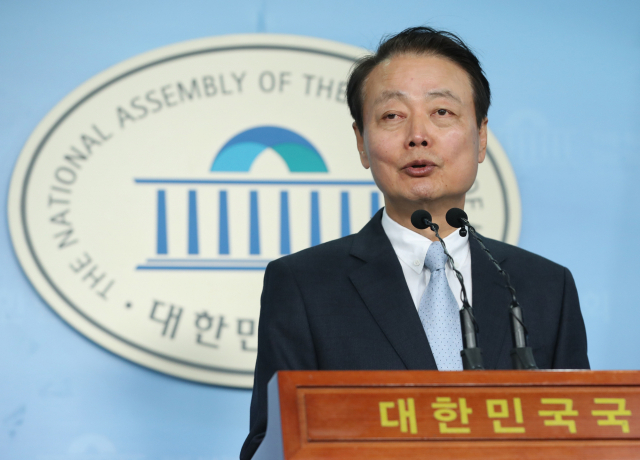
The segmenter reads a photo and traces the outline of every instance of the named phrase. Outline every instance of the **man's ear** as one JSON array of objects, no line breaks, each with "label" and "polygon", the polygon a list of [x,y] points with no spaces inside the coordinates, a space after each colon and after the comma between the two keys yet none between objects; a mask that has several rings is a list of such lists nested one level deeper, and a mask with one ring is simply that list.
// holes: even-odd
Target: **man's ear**
[{"label": "man's ear", "polygon": [[488,118],[485,117],[480,127],[479,132],[479,149],[478,162],[481,163],[483,162],[486,156],[487,142],[488,122]]},{"label": "man's ear", "polygon": [[352,127],[354,131],[356,138],[357,146],[360,158],[361,163],[365,169],[369,169],[370,167],[369,160],[365,150],[363,137],[358,128],[356,122],[353,122]]}]

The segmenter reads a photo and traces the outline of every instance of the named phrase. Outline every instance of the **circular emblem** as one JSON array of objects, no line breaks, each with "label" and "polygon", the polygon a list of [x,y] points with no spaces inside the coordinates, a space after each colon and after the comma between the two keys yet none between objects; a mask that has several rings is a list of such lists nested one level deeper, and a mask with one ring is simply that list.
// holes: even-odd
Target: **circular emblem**
[{"label": "circular emblem", "polygon": [[[92,78],[60,102],[38,126],[22,150],[13,173],[8,202],[9,223],[14,247],[25,273],[46,302],[75,329],[112,352],[147,367],[185,379],[236,387],[251,387],[256,354],[259,302],[265,266],[275,258],[358,231],[384,203],[368,172],[360,164],[345,98],[346,79],[353,61],[367,51],[359,48],[313,38],[262,34],[211,38],[183,43],[152,51],[124,62]],[[467,211],[480,233],[515,244],[520,230],[520,201],[514,174],[495,137],[489,136],[488,156],[467,199]]]}]

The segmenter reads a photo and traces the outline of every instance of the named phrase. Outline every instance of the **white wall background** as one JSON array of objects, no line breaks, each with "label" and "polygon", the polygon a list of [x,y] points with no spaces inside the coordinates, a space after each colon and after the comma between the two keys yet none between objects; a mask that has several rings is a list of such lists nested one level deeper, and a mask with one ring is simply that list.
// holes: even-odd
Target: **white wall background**
[{"label": "white wall background", "polygon": [[[70,1],[0,0],[0,181],[4,204],[13,165],[30,132],[54,105],[82,82],[112,65],[145,51],[180,41],[212,35],[259,32],[308,35],[373,48],[383,34],[397,32],[408,26],[426,24],[456,32],[478,52],[492,86],[494,102],[489,114],[490,126],[511,158],[521,189],[523,212],[522,246],[571,268],[577,283],[588,332],[590,358],[594,369],[640,369],[635,335],[640,319],[636,289],[640,274],[640,256],[638,204],[640,191],[640,3],[635,1],[432,1],[428,0],[303,2],[290,0],[182,1]],[[12,251],[4,211],[0,219],[0,459],[168,459],[235,459],[248,429],[249,391],[205,386],[174,379],[132,364],[100,348],[67,326],[37,295],[22,272]]]}]

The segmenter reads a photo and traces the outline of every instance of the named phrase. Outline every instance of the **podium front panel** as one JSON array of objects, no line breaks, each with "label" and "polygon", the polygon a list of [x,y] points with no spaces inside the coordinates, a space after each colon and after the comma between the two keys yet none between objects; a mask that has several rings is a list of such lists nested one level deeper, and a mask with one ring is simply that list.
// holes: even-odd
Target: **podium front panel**
[{"label": "podium front panel", "polygon": [[427,456],[441,459],[468,458],[512,459],[516,456],[533,459],[568,458],[601,459],[640,459],[640,371],[484,371],[462,372],[414,371],[286,371],[277,374],[278,401],[283,459],[302,459],[364,458],[369,459],[418,459]]}]

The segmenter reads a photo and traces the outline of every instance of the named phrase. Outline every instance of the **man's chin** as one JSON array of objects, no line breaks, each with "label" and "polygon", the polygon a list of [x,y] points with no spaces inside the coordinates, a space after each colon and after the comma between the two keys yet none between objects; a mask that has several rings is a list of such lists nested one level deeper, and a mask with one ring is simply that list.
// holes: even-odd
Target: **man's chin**
[{"label": "man's chin", "polygon": [[391,207],[395,210],[404,214],[409,214],[418,209],[431,209],[443,207],[449,208],[456,207],[462,208],[464,205],[464,195],[459,195],[453,196],[433,190],[420,190],[419,192],[415,192],[408,196],[391,198],[391,200],[385,196],[385,204],[387,208]]}]

